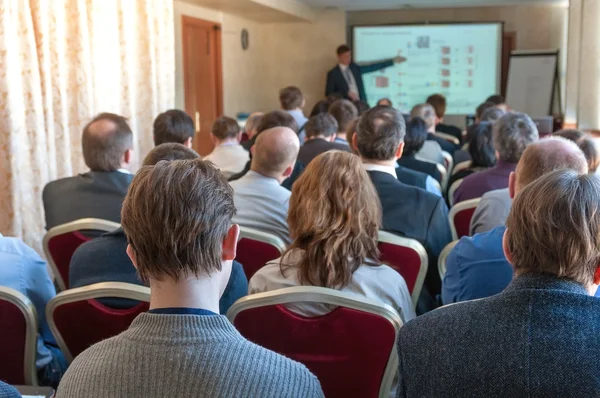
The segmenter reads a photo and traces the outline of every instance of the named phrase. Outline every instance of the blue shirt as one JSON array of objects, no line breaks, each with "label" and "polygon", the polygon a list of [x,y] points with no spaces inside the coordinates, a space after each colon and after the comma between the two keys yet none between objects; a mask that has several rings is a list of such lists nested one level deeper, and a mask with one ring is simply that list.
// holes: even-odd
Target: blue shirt
[{"label": "blue shirt", "polygon": [[35,307],[39,324],[37,346],[36,365],[38,369],[42,368],[52,360],[52,354],[45,344],[56,344],[50,330],[46,319],[45,310],[47,304],[56,294],[55,288],[49,275],[46,264],[35,251],[18,238],[5,237],[0,234],[0,285],[16,290],[28,297]]},{"label": "blue shirt", "polygon": [[439,186],[436,180],[432,177],[428,175],[426,179],[426,189],[427,191],[436,195],[440,197],[442,196],[442,194],[438,188]]}]

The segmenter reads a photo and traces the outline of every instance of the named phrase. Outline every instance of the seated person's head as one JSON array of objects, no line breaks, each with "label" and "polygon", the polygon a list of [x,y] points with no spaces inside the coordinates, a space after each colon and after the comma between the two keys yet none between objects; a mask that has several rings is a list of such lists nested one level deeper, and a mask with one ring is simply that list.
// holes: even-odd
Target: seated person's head
[{"label": "seated person's head", "polygon": [[264,114],[257,126],[256,131],[256,135],[252,138],[255,139],[264,131],[276,127],[287,127],[298,133],[299,128],[296,121],[291,115],[286,112],[280,110],[276,110]]},{"label": "seated person's head", "polygon": [[299,140],[296,132],[287,127],[276,127],[261,132],[258,136],[254,146],[252,148],[253,155],[251,163],[251,170],[271,178],[277,179],[281,183],[292,174],[299,151]]},{"label": "seated person's head", "polygon": [[382,98],[377,102],[377,106],[383,106],[392,107],[392,101],[388,98]]},{"label": "seated person's head", "polygon": [[338,124],[338,137],[342,139],[350,139],[350,137],[346,138],[345,134],[347,126],[350,122],[358,117],[358,111],[355,105],[351,101],[344,99],[339,100],[331,104],[328,111],[336,120]]},{"label": "seated person's head", "polygon": [[361,100],[359,100],[353,102],[357,110],[359,116],[361,115],[369,109],[369,105],[365,102]]},{"label": "seated person's head", "polygon": [[281,108],[288,111],[293,110],[300,109],[304,108],[305,104],[305,100],[303,95],[300,89],[294,86],[289,86],[280,90],[279,97]]},{"label": "seated person's head", "polygon": [[[162,161],[153,166],[143,166],[135,176],[123,204],[122,215],[122,226],[129,242],[127,251],[142,280],[150,285],[153,296],[165,286],[180,285],[192,289],[197,285],[203,287],[199,294],[211,296],[213,307],[208,309],[218,313],[218,301],[229,280],[233,259],[235,258],[239,227],[231,222],[235,212],[232,189],[216,167],[210,162],[195,159],[189,160]],[[209,285],[198,285],[197,280],[202,280]]]},{"label": "seated person's head", "polygon": [[427,126],[424,120],[419,117],[415,117],[410,119],[406,126],[406,134],[404,138],[404,147],[402,155],[405,156],[411,156],[415,154],[421,150],[426,140],[428,135],[428,131]]},{"label": "seated person's head", "polygon": [[324,139],[328,141],[333,141],[337,132],[338,128],[337,121],[330,114],[326,113],[322,113],[317,115],[310,118],[306,124],[305,129],[306,135],[308,139],[320,138]]},{"label": "seated person's head", "polygon": [[600,163],[600,152],[595,141],[584,132],[574,129],[564,129],[554,133],[554,135],[568,139],[576,143],[583,152],[587,160],[589,173],[595,173]]},{"label": "seated person's head", "polygon": [[236,120],[232,118],[226,116],[222,116],[215,120],[211,128],[211,138],[214,144],[217,145],[224,143],[231,142],[239,142],[241,135],[241,130]]},{"label": "seated person's head", "polygon": [[261,112],[253,112],[248,118],[245,125],[245,131],[248,136],[249,140],[250,139],[256,135],[258,126],[263,115],[263,113]]},{"label": "seated person's head", "polygon": [[445,96],[441,94],[433,94],[427,98],[426,103],[430,104],[434,108],[437,119],[436,121],[436,125],[442,122],[446,111],[447,104]]},{"label": "seated person's head", "polygon": [[102,113],[97,116],[84,127],[82,137],[82,148],[84,160],[91,171],[98,172],[112,172],[122,169],[128,169],[133,161],[133,134],[127,122],[126,118],[112,113]]},{"label": "seated person's head", "polygon": [[486,99],[486,102],[490,102],[493,103],[496,107],[501,109],[505,112],[509,111],[508,105],[506,103],[505,99],[502,95],[496,94],[497,95],[492,95]]},{"label": "seated person's head", "polygon": [[469,127],[469,131],[472,135],[471,141],[469,147],[469,153],[472,159],[472,167],[483,167],[488,168],[494,166],[496,162],[495,150],[493,145],[492,124],[488,122],[480,122]]},{"label": "seated person's head", "polygon": [[488,108],[483,112],[481,116],[480,121],[494,123],[507,113],[507,112],[500,108],[493,106],[495,107]]},{"label": "seated person's head", "polygon": [[195,128],[194,123],[190,116],[184,111],[176,109],[172,109],[158,115],[155,120],[153,126],[153,132],[154,142],[156,146],[165,143],[177,143],[192,147],[192,141],[195,134]]},{"label": "seated person's head", "polygon": [[181,144],[173,143],[165,143],[155,147],[148,153],[143,162],[143,166],[149,166],[154,165],[161,161],[186,160],[192,160],[200,157],[194,150]]},{"label": "seated person's head", "polygon": [[505,113],[493,126],[493,135],[494,147],[497,153],[496,159],[503,162],[516,164],[528,145],[538,140],[538,131],[536,125],[529,116],[523,113]]},{"label": "seated person's head", "polygon": [[426,124],[428,132],[435,132],[437,117],[434,109],[431,105],[426,103],[427,104],[420,104],[413,107],[411,111],[410,116],[412,118],[418,117],[422,119]]},{"label": "seated person's head", "polygon": [[327,100],[319,100],[314,106],[310,114],[311,117],[321,113],[327,113],[331,104],[331,102]]},{"label": "seated person's head", "polygon": [[526,186],[542,176],[558,169],[571,169],[581,174],[588,173],[587,161],[583,153],[575,143],[560,137],[549,137],[530,144],[526,148],[514,172],[509,176],[509,188],[510,196],[514,197]]},{"label": "seated person's head", "polygon": [[403,116],[396,109],[387,107],[374,107],[361,116],[357,125],[356,132],[352,138],[352,145],[363,160],[371,162],[395,162],[402,154],[406,129]]},{"label": "seated person's head", "polygon": [[[378,265],[372,261],[379,258],[377,236],[381,223],[381,211],[378,198],[374,188],[358,157],[350,153],[339,151],[328,151],[316,157],[293,186],[288,215],[288,223],[291,237],[294,241],[288,250],[299,249],[304,251],[299,266],[299,278],[302,285],[310,285],[340,289],[350,282],[353,272],[363,264]],[[285,257],[284,253],[282,264],[285,273]]]},{"label": "seated person's head", "polygon": [[515,198],[507,222],[507,228],[503,241],[503,247],[507,260],[513,265],[516,275],[531,273],[549,275],[577,282],[587,288],[590,295],[594,295],[600,282],[600,180],[596,176],[563,169],[545,175],[526,186]]},{"label": "seated person's head", "polygon": [[485,102],[481,104],[476,108],[476,122],[478,122],[482,121],[482,116],[485,111],[490,108],[494,108],[495,104],[491,102]]}]

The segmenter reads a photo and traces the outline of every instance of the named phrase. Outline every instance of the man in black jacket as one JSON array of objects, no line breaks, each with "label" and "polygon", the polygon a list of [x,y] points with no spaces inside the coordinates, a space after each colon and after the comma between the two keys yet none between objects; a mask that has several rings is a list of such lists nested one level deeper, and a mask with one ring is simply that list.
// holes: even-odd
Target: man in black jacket
[{"label": "man in black jacket", "polygon": [[349,146],[341,143],[333,142],[338,130],[338,124],[335,118],[331,115],[327,113],[322,113],[310,118],[306,124],[305,129],[307,140],[304,145],[300,148],[298,160],[307,166],[315,157],[330,150],[338,150],[350,152]]}]

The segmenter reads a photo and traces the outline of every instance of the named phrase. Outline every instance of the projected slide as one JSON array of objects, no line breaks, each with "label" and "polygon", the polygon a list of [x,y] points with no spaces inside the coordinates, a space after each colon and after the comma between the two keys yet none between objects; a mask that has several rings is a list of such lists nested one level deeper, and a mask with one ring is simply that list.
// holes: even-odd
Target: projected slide
[{"label": "projected slide", "polygon": [[354,27],[354,61],[360,64],[374,62],[400,55],[407,58],[407,62],[379,71],[363,75],[368,102],[372,105],[385,96],[391,99],[395,107],[406,113],[416,104],[425,102],[426,98],[433,93],[442,93],[448,98],[447,114],[469,114],[474,113],[475,108],[489,96],[498,92],[502,29],[501,24],[464,24]]}]

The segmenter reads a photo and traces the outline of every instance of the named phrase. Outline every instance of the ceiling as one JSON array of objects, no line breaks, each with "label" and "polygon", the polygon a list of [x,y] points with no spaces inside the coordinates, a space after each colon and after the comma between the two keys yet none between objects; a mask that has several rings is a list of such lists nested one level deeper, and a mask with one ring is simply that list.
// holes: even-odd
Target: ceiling
[{"label": "ceiling", "polygon": [[296,0],[315,7],[336,7],[348,10],[362,10],[385,9],[412,8],[435,7],[455,7],[478,6],[493,6],[523,4],[545,4],[568,5],[569,0]]}]

